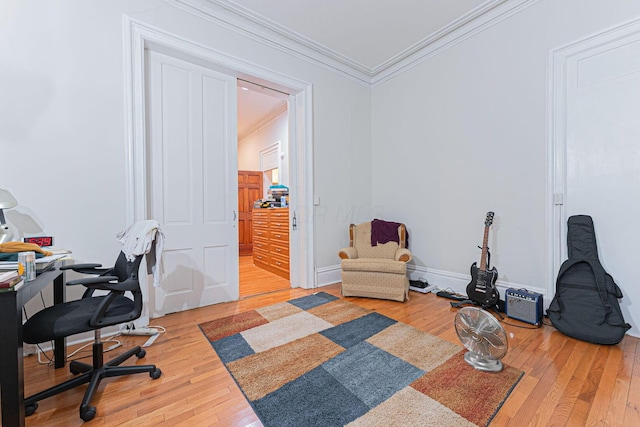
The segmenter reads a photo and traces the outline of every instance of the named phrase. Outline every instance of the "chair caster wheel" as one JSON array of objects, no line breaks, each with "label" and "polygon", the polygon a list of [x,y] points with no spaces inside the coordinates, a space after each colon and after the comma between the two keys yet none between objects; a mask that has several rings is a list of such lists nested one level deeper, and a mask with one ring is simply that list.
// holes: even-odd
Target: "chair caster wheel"
[{"label": "chair caster wheel", "polygon": [[136,356],[137,358],[141,358],[145,357],[146,353],[146,350],[142,349],[137,353],[136,352]]},{"label": "chair caster wheel", "polygon": [[92,406],[89,406],[84,409],[85,410],[81,409],[80,412],[80,418],[84,421],[89,421],[93,419],[95,417],[96,413],[96,408]]},{"label": "chair caster wheel", "polygon": [[37,402],[30,405],[26,405],[25,408],[25,416],[30,416],[34,414],[38,407],[38,403]]},{"label": "chair caster wheel", "polygon": [[158,379],[162,374],[161,370],[158,368],[151,372],[150,373],[150,377],[153,379]]}]

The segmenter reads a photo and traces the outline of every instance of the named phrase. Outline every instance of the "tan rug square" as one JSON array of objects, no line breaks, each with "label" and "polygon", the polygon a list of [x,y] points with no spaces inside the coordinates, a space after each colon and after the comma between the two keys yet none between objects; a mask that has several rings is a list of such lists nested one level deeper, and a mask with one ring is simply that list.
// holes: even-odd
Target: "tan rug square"
[{"label": "tan rug square", "polygon": [[242,335],[246,341],[256,353],[294,341],[307,335],[315,333],[332,327],[333,325],[307,312],[303,311],[302,312],[286,317],[271,322],[242,332]]},{"label": "tan rug square", "polygon": [[410,387],[406,387],[381,404],[354,421],[346,425],[346,427],[405,427],[409,426],[432,427],[452,426],[461,427],[475,427],[470,422],[436,401]]},{"label": "tan rug square", "polygon": [[270,306],[259,308],[254,310],[263,316],[266,319],[271,322],[291,315],[302,312],[303,310],[296,306],[287,302],[283,302]]},{"label": "tan rug square", "polygon": [[310,313],[330,323],[335,326],[364,316],[370,313],[372,311],[340,299],[328,303],[317,306],[307,310]]},{"label": "tan rug square", "polygon": [[321,335],[316,333],[278,347],[275,347],[260,353],[253,354],[228,364],[227,367],[250,400],[256,400],[278,389],[287,383],[314,369],[328,360],[343,352],[345,349]]},{"label": "tan rug square", "polygon": [[390,353],[427,372],[442,364],[461,350],[461,347],[440,338],[427,334],[423,331],[406,324],[398,322],[375,335],[369,338],[368,342]]}]

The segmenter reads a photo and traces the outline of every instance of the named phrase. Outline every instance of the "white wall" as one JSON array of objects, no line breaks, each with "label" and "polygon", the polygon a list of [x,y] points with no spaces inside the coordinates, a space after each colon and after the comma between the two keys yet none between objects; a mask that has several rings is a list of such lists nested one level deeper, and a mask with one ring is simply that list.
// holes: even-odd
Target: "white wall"
[{"label": "white wall", "polygon": [[[251,134],[239,141],[238,146],[238,169],[242,170],[261,171],[260,156],[260,152],[278,142],[280,142],[281,166],[279,173],[279,180],[280,184],[290,186],[289,177],[289,150],[288,127],[288,115],[286,111]],[[268,189],[268,184],[264,189],[265,196]]]},{"label": "white wall", "polygon": [[[497,215],[489,239],[493,263],[499,271],[499,280],[505,285],[539,290],[549,286],[547,271],[549,261],[547,184],[550,162],[547,151],[548,113],[548,57],[551,50],[640,16],[640,3],[621,0],[603,2],[596,0],[544,0],[434,56],[413,69],[373,88],[373,207],[389,218],[405,222],[411,234],[415,264],[418,269],[432,269],[435,283],[467,283],[470,263],[479,261],[485,215],[490,209]],[[627,300],[640,301],[640,290],[633,283],[622,289]]]},{"label": "white wall", "polygon": [[[124,66],[123,61],[123,14],[250,63],[313,84],[313,123],[315,191],[322,199],[316,226],[315,257],[317,266],[334,265],[352,215],[344,215],[343,206],[352,206],[361,216],[367,216],[371,203],[370,179],[371,171],[370,143],[371,135],[370,89],[331,71],[271,48],[158,0],[62,0],[42,2],[37,0],[5,0],[0,5],[0,148],[2,162],[0,185],[10,190],[21,204],[8,215],[10,221],[26,215],[36,221],[31,229],[55,235],[58,245],[72,249],[78,260],[112,263],[118,250],[115,234],[127,226],[126,171]],[[365,154],[353,157],[354,151]]]}]

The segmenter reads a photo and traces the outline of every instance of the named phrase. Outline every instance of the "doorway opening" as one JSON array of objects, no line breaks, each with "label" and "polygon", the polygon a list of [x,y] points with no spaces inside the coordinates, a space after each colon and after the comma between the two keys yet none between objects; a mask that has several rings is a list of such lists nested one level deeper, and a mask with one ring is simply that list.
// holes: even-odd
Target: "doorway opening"
[{"label": "doorway opening", "polygon": [[[149,186],[147,141],[150,130],[147,126],[146,101],[148,95],[146,82],[147,70],[146,57],[147,50],[162,53],[200,65],[235,78],[248,78],[259,83],[270,82],[269,86],[283,89],[290,93],[288,103],[290,147],[290,183],[298,197],[290,203],[291,221],[297,225],[290,235],[290,286],[308,289],[315,287],[314,253],[313,164],[313,138],[312,119],[313,115],[312,84],[208,47],[125,15],[123,23],[124,41],[124,59],[126,82],[125,102],[128,113],[126,117],[127,165],[126,182],[128,198],[126,209],[128,224],[148,217]],[[224,206],[224,213],[234,220],[224,232],[228,236],[234,235],[237,240],[237,194],[232,195],[237,185],[236,163],[237,147],[230,148],[229,153],[234,157],[233,162],[222,166],[234,174],[228,178],[231,184],[223,192],[235,202]],[[163,289],[152,287],[144,274],[140,279],[145,301],[145,310],[140,320],[144,325],[149,319],[149,309],[155,293]],[[237,243],[227,260],[236,266],[228,271],[237,269]],[[233,95],[229,105],[236,105],[235,90],[230,90],[227,95]],[[226,300],[238,299],[237,291]],[[235,121],[229,125],[232,130],[236,125]],[[213,206],[223,206],[219,202]]]},{"label": "doorway opening", "polygon": [[286,188],[288,197],[289,175],[288,93],[243,79],[237,79],[238,152],[238,216],[239,266],[239,298],[291,288],[289,262],[289,229],[281,222],[268,221],[273,214],[278,213],[280,218],[289,217],[285,199],[280,197],[276,200],[271,190]]}]

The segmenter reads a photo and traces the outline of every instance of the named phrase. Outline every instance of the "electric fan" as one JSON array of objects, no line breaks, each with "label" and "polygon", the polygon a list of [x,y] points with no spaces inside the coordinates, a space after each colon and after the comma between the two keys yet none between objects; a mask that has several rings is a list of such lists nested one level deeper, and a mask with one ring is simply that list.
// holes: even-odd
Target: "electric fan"
[{"label": "electric fan", "polygon": [[459,310],[455,318],[455,327],[457,335],[465,347],[469,350],[464,356],[465,361],[477,370],[492,372],[498,372],[502,370],[502,364],[500,360],[506,354],[508,347],[507,335],[504,329],[496,319],[491,314],[484,310],[476,307],[464,307]]}]

